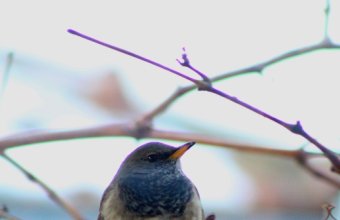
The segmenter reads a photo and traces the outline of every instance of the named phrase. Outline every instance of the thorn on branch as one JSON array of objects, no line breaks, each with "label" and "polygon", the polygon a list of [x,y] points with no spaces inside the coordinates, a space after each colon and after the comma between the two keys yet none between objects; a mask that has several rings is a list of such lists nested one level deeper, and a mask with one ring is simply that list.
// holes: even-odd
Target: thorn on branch
[{"label": "thorn on branch", "polygon": [[296,124],[292,125],[291,124],[289,130],[294,133],[297,134],[303,134],[304,132],[303,128],[299,120],[298,122],[297,120]]}]

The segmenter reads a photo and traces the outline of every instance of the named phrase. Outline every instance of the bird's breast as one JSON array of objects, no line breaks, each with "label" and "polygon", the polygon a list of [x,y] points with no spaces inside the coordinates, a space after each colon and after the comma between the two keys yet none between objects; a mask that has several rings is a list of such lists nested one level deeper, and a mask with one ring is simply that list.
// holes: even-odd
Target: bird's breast
[{"label": "bird's breast", "polygon": [[120,192],[119,196],[123,203],[126,209],[130,212],[142,217],[155,217],[163,215],[169,215],[174,217],[183,215],[186,206],[192,197],[193,196],[192,183],[184,176],[179,175],[170,177],[166,175],[160,178],[150,175],[152,176],[145,176],[141,177],[137,176],[131,176],[122,180],[119,184]]}]

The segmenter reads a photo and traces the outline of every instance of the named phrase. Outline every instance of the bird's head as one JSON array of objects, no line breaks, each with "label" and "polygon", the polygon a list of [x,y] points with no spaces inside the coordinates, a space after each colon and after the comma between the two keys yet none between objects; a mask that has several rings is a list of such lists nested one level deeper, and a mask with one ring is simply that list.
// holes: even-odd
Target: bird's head
[{"label": "bird's head", "polygon": [[175,169],[179,168],[180,170],[180,165],[179,160],[183,154],[195,144],[195,142],[189,142],[182,145],[178,147],[175,147],[158,142],[151,142],[143,145],[139,147],[129,154],[122,164],[120,170],[124,170],[124,174],[133,173],[143,173],[154,172],[158,170]]}]

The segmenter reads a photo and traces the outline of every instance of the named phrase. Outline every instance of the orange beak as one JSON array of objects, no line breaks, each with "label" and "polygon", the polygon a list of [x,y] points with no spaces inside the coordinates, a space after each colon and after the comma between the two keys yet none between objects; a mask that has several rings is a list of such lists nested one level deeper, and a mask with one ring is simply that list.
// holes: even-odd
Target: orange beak
[{"label": "orange beak", "polygon": [[189,142],[185,144],[177,148],[177,149],[174,153],[170,155],[169,159],[176,159],[174,160],[178,159],[188,150],[196,143],[194,142]]}]

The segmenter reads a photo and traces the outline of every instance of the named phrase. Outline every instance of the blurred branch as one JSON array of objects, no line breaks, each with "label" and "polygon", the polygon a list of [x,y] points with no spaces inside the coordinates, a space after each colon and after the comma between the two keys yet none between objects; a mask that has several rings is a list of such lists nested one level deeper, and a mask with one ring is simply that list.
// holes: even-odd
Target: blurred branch
[{"label": "blurred branch", "polygon": [[338,188],[340,188],[340,183],[339,179],[336,179],[326,174],[326,172],[324,172],[317,168],[312,166],[313,165],[309,163],[309,159],[314,155],[310,155],[302,150],[301,150],[296,158],[297,162],[305,169],[316,177],[317,177],[328,182],[329,183],[337,187]]},{"label": "blurred branch", "polygon": [[9,220],[20,220],[19,218],[10,214],[9,215],[8,209],[5,205],[1,208],[0,209],[0,219]]},{"label": "blurred branch", "polygon": [[2,73],[2,81],[0,87],[0,101],[3,98],[4,92],[8,83],[9,76],[11,67],[12,67],[14,55],[12,52],[8,53],[7,55],[4,69]]},{"label": "blurred branch", "polygon": [[268,147],[264,147],[248,144],[236,143],[225,139],[192,133],[187,133],[165,130],[161,130],[146,126],[145,128],[143,124],[137,123],[130,124],[112,124],[74,130],[62,131],[40,131],[23,133],[1,138],[0,141],[0,151],[4,152],[7,149],[14,147],[52,141],[76,139],[82,138],[124,136],[138,138],[145,138],[162,139],[178,141],[196,140],[198,143],[221,147],[238,151],[250,153],[258,153],[263,155],[267,155],[291,158],[298,161],[301,166],[311,173],[333,185],[336,187],[340,188],[340,181],[329,177],[325,175],[320,171],[316,170],[307,162],[308,159],[316,154],[310,154],[299,149],[295,150],[276,149]]},{"label": "blurred branch", "polygon": [[3,158],[4,158],[10,163],[18,169],[27,176],[27,178],[41,187],[48,195],[50,199],[59,205],[65,210],[66,210],[73,219],[78,220],[82,220],[84,219],[76,209],[74,208],[60,197],[47,185],[35,176],[28,171],[26,169],[11,158],[5,154],[2,154]]},{"label": "blurred branch", "polygon": [[60,131],[43,131],[27,132],[6,137],[0,138],[0,152],[5,152],[5,150],[14,147],[45,142],[63,140],[96,137],[113,137],[122,136],[138,138],[146,138],[165,139],[177,141],[183,141],[194,140],[202,144],[218,146],[245,152],[257,153],[288,157],[295,157],[299,151],[291,150],[275,149],[251,145],[237,143],[223,139],[208,136],[200,134],[179,132],[166,130],[161,130],[150,127],[143,127],[143,124],[135,123],[127,123],[125,124],[111,124],[93,127],[74,130]]},{"label": "blurred branch", "polygon": [[324,204],[323,206],[324,210],[325,208],[326,214],[325,220],[330,220],[330,218],[334,220],[338,220],[333,216],[332,212],[335,207],[336,206],[331,205],[333,204],[326,203],[328,204]]},{"label": "blurred branch", "polygon": [[326,0],[326,3],[324,11],[324,38],[327,39],[329,38],[329,21],[331,6],[330,0]]}]

